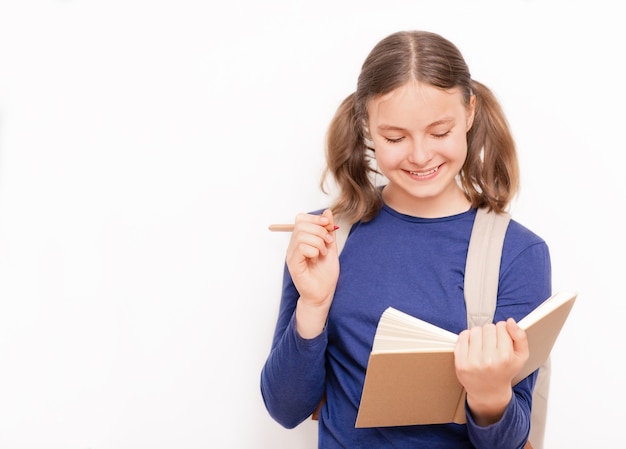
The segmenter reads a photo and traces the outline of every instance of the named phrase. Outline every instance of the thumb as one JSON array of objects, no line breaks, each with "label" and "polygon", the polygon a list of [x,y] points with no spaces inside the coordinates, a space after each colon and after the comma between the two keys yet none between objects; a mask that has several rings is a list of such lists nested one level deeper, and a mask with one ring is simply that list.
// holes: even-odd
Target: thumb
[{"label": "thumb", "polygon": [[507,332],[508,332],[512,340],[515,353],[522,354],[528,353],[528,342],[526,333],[523,329],[519,327],[515,320],[513,318],[509,318],[506,323]]},{"label": "thumb", "polygon": [[325,209],[322,214],[322,216],[326,217],[328,219],[329,223],[327,227],[329,230],[333,229],[335,224],[334,221],[334,217],[331,209]]},{"label": "thumb", "polygon": [[328,225],[324,226],[329,233],[332,238],[332,242],[328,243],[327,241],[327,246],[329,249],[333,249],[335,253],[338,253],[338,249],[336,235],[335,231],[339,228],[335,225],[333,213],[331,209],[325,209],[321,215],[328,219]]}]

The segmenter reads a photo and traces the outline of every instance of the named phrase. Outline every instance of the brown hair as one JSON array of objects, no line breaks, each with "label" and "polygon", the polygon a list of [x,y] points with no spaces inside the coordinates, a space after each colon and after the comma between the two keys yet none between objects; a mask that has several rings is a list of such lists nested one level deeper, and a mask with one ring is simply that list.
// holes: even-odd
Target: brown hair
[{"label": "brown hair", "polygon": [[472,79],[468,68],[458,48],[446,39],[435,33],[420,31],[402,31],[387,36],[374,47],[363,63],[355,92],[349,95],[339,106],[329,126],[326,139],[326,164],[321,183],[322,191],[330,174],[335,181],[339,191],[338,196],[331,207],[334,213],[344,215],[348,221],[355,222],[359,220],[368,221],[375,217],[382,205],[382,198],[373,178],[378,173],[373,165],[373,150],[368,143],[367,126],[367,104],[373,98],[390,92],[411,80],[426,83],[442,89],[460,88],[465,104],[469,105],[472,94],[476,96],[475,116],[472,127],[467,135],[468,149],[467,157],[459,175],[460,184],[473,207],[485,207],[499,212],[503,212],[517,192],[519,181],[519,171],[515,143],[504,113],[493,93],[484,85]]}]

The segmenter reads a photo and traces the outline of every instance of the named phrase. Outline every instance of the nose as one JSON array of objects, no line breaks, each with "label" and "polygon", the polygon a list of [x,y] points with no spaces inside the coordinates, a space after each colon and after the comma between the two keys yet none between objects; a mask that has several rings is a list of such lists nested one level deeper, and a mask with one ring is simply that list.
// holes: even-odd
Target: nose
[{"label": "nose", "polygon": [[418,166],[426,166],[433,156],[432,151],[425,142],[415,139],[412,143],[408,157],[408,160],[412,163]]}]

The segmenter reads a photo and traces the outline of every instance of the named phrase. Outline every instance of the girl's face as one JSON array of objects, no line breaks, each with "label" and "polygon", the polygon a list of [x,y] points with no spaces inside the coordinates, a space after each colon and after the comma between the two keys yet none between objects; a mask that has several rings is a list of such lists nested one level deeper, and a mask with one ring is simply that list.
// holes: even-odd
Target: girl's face
[{"label": "girl's face", "polygon": [[460,89],[443,90],[430,85],[411,81],[389,93],[372,99],[367,105],[369,133],[372,139],[378,167],[389,181],[383,192],[384,201],[398,212],[423,217],[435,217],[451,215],[467,210],[470,204],[455,179],[463,166],[467,153],[466,135],[471,127],[474,115],[475,97],[471,97],[470,106],[465,106]]}]

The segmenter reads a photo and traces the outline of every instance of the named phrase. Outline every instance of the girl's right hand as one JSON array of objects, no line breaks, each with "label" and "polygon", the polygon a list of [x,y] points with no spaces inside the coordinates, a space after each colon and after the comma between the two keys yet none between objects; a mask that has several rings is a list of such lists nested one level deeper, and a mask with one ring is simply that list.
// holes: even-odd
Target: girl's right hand
[{"label": "girl's right hand", "polygon": [[339,268],[338,253],[334,233],[334,222],[331,210],[325,210],[322,215],[306,214],[299,214],[296,218],[294,228],[287,251],[286,262],[293,281],[300,295],[300,300],[305,302],[312,306],[322,306],[331,301],[339,275]]},{"label": "girl's right hand", "polygon": [[300,295],[296,311],[297,330],[303,338],[312,338],[319,334],[323,329],[333,297],[339,274],[339,264],[337,244],[334,235],[334,220],[331,210],[325,210],[322,215],[306,214],[299,214],[296,218],[286,256],[286,263],[295,286]]}]

